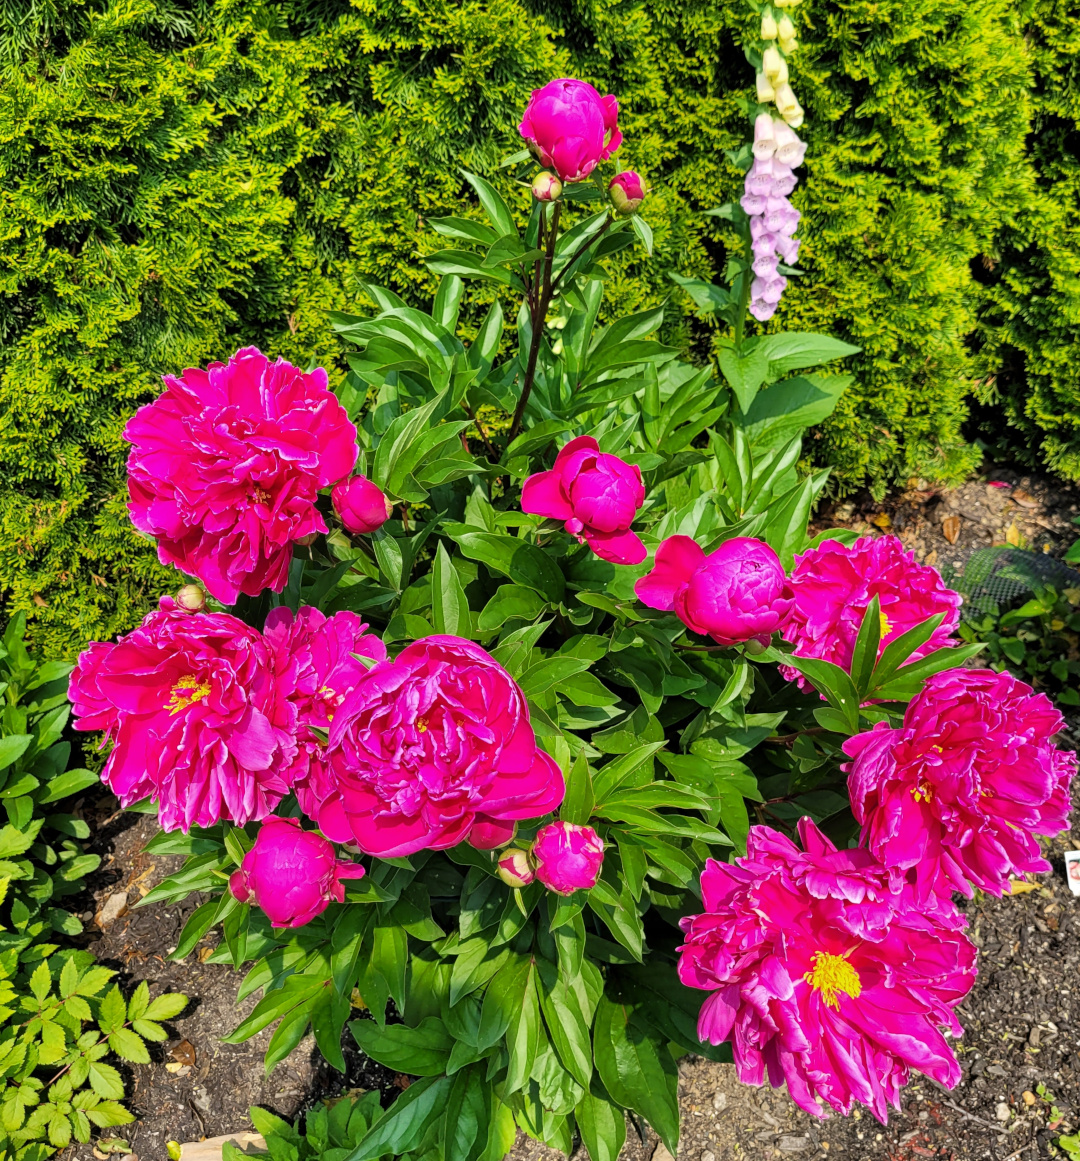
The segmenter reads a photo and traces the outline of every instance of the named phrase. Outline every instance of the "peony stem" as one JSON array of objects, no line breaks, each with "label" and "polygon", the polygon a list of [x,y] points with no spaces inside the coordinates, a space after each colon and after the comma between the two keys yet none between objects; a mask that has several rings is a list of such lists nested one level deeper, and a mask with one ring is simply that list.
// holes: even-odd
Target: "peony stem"
[{"label": "peony stem", "polygon": [[507,447],[513,442],[520,430],[524,412],[531,394],[547,310],[552,296],[551,274],[561,212],[561,202],[556,202],[548,235],[545,254],[542,260],[542,284],[537,288],[535,306],[531,316],[532,334],[524,379],[520,396],[507,437]]}]

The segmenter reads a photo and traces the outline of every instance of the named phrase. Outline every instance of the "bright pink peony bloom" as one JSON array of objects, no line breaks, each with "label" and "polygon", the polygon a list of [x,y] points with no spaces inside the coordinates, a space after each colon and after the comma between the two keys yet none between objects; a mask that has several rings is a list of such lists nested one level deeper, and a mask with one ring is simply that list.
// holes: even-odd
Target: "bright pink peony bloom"
[{"label": "bright pink peony bloom", "polygon": [[798,827],[804,850],[770,827],[752,827],[745,856],[731,865],[708,860],[701,879],[705,913],[681,920],[687,939],[680,950],[679,973],[684,984],[711,992],[700,1012],[698,1031],[702,1040],[717,1044],[730,1039],[738,1078],[748,1084],[787,1084],[790,1095],[806,1112],[823,1117],[825,1104],[847,1114],[855,1100],[865,1103],[883,1123],[913,1067],[951,1088],[962,1074],[941,1028],[959,1036],[961,1030],[952,1009],[970,989],[975,979],[976,948],[949,922],[921,914],[890,872],[862,848],[840,851],[805,817]]},{"label": "bright pink peony bloom", "polygon": [[371,533],[383,525],[392,513],[393,505],[377,485],[362,475],[357,475],[338,483],[333,489],[331,495],[333,506],[346,530],[353,535]]},{"label": "bright pink peony bloom", "polygon": [[92,643],[72,673],[69,692],[79,730],[104,731],[116,742],[101,776],[125,806],[147,797],[157,800],[164,829],[208,827],[225,818],[239,825],[268,815],[289,789],[281,773],[294,761],[296,711],[287,698],[288,688],[275,679],[268,646],[261,634],[227,613],[186,613],[168,596],[137,628],[114,644]]},{"label": "bright pink peony bloom", "polygon": [[[946,616],[929,641],[912,654],[912,662],[944,646],[955,644],[951,636],[959,622],[960,595],[946,588],[937,569],[916,563],[913,552],[905,552],[901,541],[892,535],[874,539],[862,537],[849,547],[830,539],[796,558],[790,581],[796,599],[793,613],[783,632],[784,638],[795,645],[794,654],[800,657],[823,658],[849,671],[856,640],[864,612],[875,595],[879,600],[881,615],[881,640],[879,655],[890,642],[939,612]],[[805,687],[806,682],[792,667],[781,667],[785,677]]]},{"label": "bright pink peony bloom", "polygon": [[665,539],[657,549],[653,570],[635,584],[635,593],[649,607],[675,612],[692,631],[710,636],[722,646],[755,640],[767,645],[773,632],[782,627],[792,608],[791,592],[777,554],[762,541],[751,538],[732,538],[707,556],[691,537],[678,535]]},{"label": "bright pink peony bloom", "polygon": [[229,605],[242,593],[255,596],[267,588],[281,592],[287,581],[294,543],[328,528],[315,506],[316,492],[351,472],[357,458],[356,431],[328,386],[324,369],[303,373],[282,359],[272,363],[255,348],[243,348],[225,364],[213,363],[206,370],[188,369],[179,377],[165,376],[166,390],[156,401],[140,409],[125,427],[124,438],[133,445],[128,462],[131,519],[139,530],[157,539],[160,560],[197,577],[215,598]]},{"label": "bright pink peony bloom", "polygon": [[252,848],[246,853],[240,868],[229,879],[231,893],[242,903],[253,902],[265,912],[274,928],[293,928],[305,925],[322,913],[331,901],[344,902],[344,879],[360,879],[366,873],[360,864],[336,859],[333,846],[323,836],[311,831],[303,831],[297,819],[272,817],[262,824]]},{"label": "bright pink peony bloom", "polygon": [[522,489],[521,506],[524,512],[565,521],[565,530],[586,544],[602,559],[618,564],[633,565],[645,560],[647,549],[630,527],[646,496],[640,469],[613,455],[601,453],[597,442],[592,436],[580,436],[566,444],[557,455],[552,469],[529,476]]},{"label": "bright pink peony bloom", "polygon": [[333,841],[354,843],[364,852],[382,857],[404,856],[421,849],[446,849],[466,839],[480,849],[492,849],[513,838],[514,820],[539,817],[561,804],[565,784],[556,762],[536,746],[525,697],[510,675],[480,646],[458,637],[437,634],[410,644],[393,661],[380,664],[363,676],[336,712],[331,726],[329,757],[335,793],[322,803],[316,821]]},{"label": "bright pink peony bloom", "polygon": [[333,783],[327,767],[325,744],[314,730],[329,731],[335,712],[368,669],[356,655],[378,662],[386,659],[386,647],[355,612],[340,611],[328,618],[314,607],[302,607],[295,616],[287,607],[279,607],[268,614],[263,633],[270,648],[275,672],[282,688],[289,690],[289,699],[297,709],[296,737],[298,750],[291,768],[283,774],[296,794],[302,812],[317,819],[320,805],[332,791]]},{"label": "bright pink peony bloom", "polygon": [[532,93],[519,130],[543,165],[554,168],[562,182],[578,182],[586,179],[600,161],[608,159],[621,145],[622,135],[617,126],[618,104],[614,95],[601,96],[591,84],[573,79],[555,79]]},{"label": "bright pink peony bloom", "polygon": [[514,888],[521,888],[529,885],[535,880],[536,876],[529,854],[525,851],[520,849],[510,849],[501,855],[497,864],[497,873],[504,883]]},{"label": "bright pink peony bloom", "polygon": [[536,864],[536,877],[548,889],[567,897],[579,889],[592,889],[599,877],[603,861],[604,842],[593,828],[559,820],[541,828],[536,837],[531,854]]},{"label": "bright pink peony bloom", "polygon": [[854,759],[848,766],[852,809],[863,830],[863,843],[887,864],[907,871],[921,905],[950,907],[949,897],[954,890],[972,895],[971,884],[1000,897],[1011,874],[1050,871],[1034,834],[1055,835],[1067,826],[1070,782],[1076,770],[1076,756],[1051,744],[1064,722],[1047,697],[1003,671],[955,669],[932,675],[907,709],[901,729],[891,729],[884,723],[843,743],[845,752]]},{"label": "bright pink peony bloom", "polygon": [[610,201],[617,212],[622,215],[632,215],[638,210],[649,192],[649,188],[639,174],[630,169],[616,174],[611,180],[608,187]]}]

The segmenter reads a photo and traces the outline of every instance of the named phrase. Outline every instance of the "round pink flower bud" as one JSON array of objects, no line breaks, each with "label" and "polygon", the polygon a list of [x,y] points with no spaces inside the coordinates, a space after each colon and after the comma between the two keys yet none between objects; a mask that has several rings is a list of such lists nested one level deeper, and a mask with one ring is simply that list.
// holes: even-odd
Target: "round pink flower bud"
[{"label": "round pink flower bud", "polygon": [[617,126],[618,104],[614,95],[601,96],[591,84],[571,78],[559,78],[532,92],[519,129],[543,165],[552,167],[563,182],[578,182],[587,178],[599,162],[608,158],[620,147],[622,136]]},{"label": "round pink flower bud", "polygon": [[360,474],[338,483],[333,489],[331,495],[333,506],[346,530],[352,534],[365,534],[373,532],[383,525],[392,513],[393,505],[381,490],[371,481]]},{"label": "round pink flower bud", "polygon": [[520,849],[509,849],[498,860],[498,875],[504,883],[513,888],[521,888],[529,885],[535,880],[536,875],[527,852]]},{"label": "round pink flower bud", "polygon": [[344,902],[344,879],[358,879],[364,875],[364,868],[358,864],[336,859],[333,845],[316,832],[303,830],[297,819],[272,817],[261,826],[253,848],[246,853],[240,868],[229,879],[231,893],[242,903],[253,902],[265,912],[275,928],[298,927],[305,925],[324,911],[331,901]]},{"label": "round pink flower bud", "polygon": [[540,829],[532,849],[532,856],[536,864],[536,876],[545,887],[561,895],[568,896],[580,889],[591,889],[599,878],[603,860],[604,843],[593,828],[559,820]]},{"label": "round pink flower bud", "polygon": [[616,211],[621,215],[627,216],[635,214],[649,192],[649,188],[645,182],[635,171],[628,170],[616,174],[609,184],[609,198]]},{"label": "round pink flower bud", "polygon": [[778,556],[765,542],[751,538],[732,538],[708,555],[688,536],[674,536],[665,540],[657,550],[653,570],[635,584],[635,592],[648,607],[674,612],[692,631],[712,637],[718,644],[727,645],[753,640],[768,644],[772,634],[786,623],[793,605],[792,594]]},{"label": "round pink flower bud", "polygon": [[206,593],[199,585],[190,584],[181,587],[176,594],[175,603],[181,609],[187,612],[202,612],[206,607]]},{"label": "round pink flower bud", "polygon": [[645,559],[647,551],[643,543],[629,528],[646,497],[640,469],[613,455],[601,453],[597,442],[592,436],[580,436],[560,449],[551,470],[534,474],[525,481],[520,504],[524,512],[564,521],[566,530],[603,559],[618,564],[634,565]]},{"label": "round pink flower bud", "polygon": [[555,175],[547,171],[542,171],[532,180],[532,194],[538,201],[547,202],[558,200],[562,193],[563,184]]},{"label": "round pink flower bud", "polygon": [[165,376],[166,390],[154,402],[137,410],[122,435],[133,446],[128,459],[129,511],[135,527],[157,540],[159,560],[197,578],[215,599],[233,605],[241,593],[255,597],[267,588],[280,593],[286,585],[295,543],[311,533],[328,531],[316,504],[318,492],[352,471],[357,457],[356,430],[329,387],[325,369],[303,372],[282,359],[272,362],[254,347],[239,350],[226,364],[212,363],[206,370],[187,369],[179,377]]}]

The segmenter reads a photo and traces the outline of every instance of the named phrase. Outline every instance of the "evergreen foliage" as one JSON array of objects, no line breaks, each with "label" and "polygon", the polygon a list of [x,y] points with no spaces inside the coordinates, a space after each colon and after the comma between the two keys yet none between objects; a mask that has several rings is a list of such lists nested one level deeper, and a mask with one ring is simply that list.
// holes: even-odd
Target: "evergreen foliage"
[{"label": "evergreen foliage", "polygon": [[[619,95],[629,145],[619,159],[654,182],[655,254],[616,261],[606,307],[611,316],[673,300],[664,337],[705,357],[717,332],[666,277],[670,270],[715,280],[727,258],[722,226],[701,213],[736,194],[741,175],[724,156],[746,136],[740,101],[749,95],[741,42],[755,33],[750,10],[701,0],[648,0],[632,8],[601,0],[120,0],[0,0],[0,593],[36,620],[34,632],[54,652],[131,625],[152,596],[174,581],[126,520],[121,427],[134,407],[153,398],[160,373],[225,357],[242,344],[345,371],[326,311],[358,302],[369,279],[419,301],[435,293],[422,257],[439,246],[427,217],[478,211],[457,166],[510,183],[498,160],[520,147],[512,128],[532,89],[555,75],[580,75]],[[1048,134],[1033,143],[1039,186],[1023,153],[1033,72],[1035,113],[1064,141],[1076,82],[1067,14],[1045,1],[1028,17],[1000,0],[972,8],[957,0],[813,1],[796,83],[808,112],[807,175],[794,197],[803,213],[805,283],[788,291],[777,325],[840,334],[864,349],[838,413],[819,430],[813,460],[833,464],[835,487],[962,474],[975,457],[960,435],[971,378],[1009,362],[997,389],[1016,393],[1011,413],[1029,428],[1075,424],[1075,371],[1066,357],[1075,316],[1076,183]],[[966,345],[987,292],[971,276],[1000,250],[999,277],[984,316],[978,369]],[[1057,468],[1076,473],[1066,435],[1049,437],[1045,451]],[[475,321],[494,292],[484,287],[465,310]],[[1042,284],[1054,292],[1032,304]]]}]

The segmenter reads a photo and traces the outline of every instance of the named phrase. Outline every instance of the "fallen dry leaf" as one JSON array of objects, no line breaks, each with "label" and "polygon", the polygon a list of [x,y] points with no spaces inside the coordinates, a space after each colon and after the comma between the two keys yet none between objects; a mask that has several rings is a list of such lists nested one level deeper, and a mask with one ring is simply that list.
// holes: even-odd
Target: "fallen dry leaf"
[{"label": "fallen dry leaf", "polygon": [[170,1048],[170,1054],[176,1062],[181,1065],[194,1066],[196,1063],[196,1050],[193,1044],[187,1039],[183,1039]]},{"label": "fallen dry leaf", "polygon": [[893,525],[890,516],[886,513],[882,512],[877,515],[870,518],[870,522],[883,530],[887,530]]},{"label": "fallen dry leaf", "polygon": [[958,540],[961,528],[961,519],[957,514],[952,514],[944,518],[942,525],[943,534],[950,544],[955,544]]},{"label": "fallen dry leaf", "polygon": [[166,1063],[165,1067],[168,1072],[179,1077],[183,1077],[191,1074],[192,1068],[188,1065],[183,1064],[173,1061]]},{"label": "fallen dry leaf", "polygon": [[215,949],[213,946],[205,945],[198,948],[196,953],[198,962],[205,963],[213,953]]},{"label": "fallen dry leaf", "polygon": [[936,549],[933,549],[926,554],[923,562],[925,565],[932,566],[936,564],[938,557],[938,553]]},{"label": "fallen dry leaf", "polygon": [[1015,520],[1010,525],[1005,534],[1006,542],[1011,546],[1021,546],[1022,538]]},{"label": "fallen dry leaf", "polygon": [[1033,509],[1040,507],[1039,502],[1030,495],[1031,494],[1022,488],[1017,488],[1012,491],[1011,498],[1024,508]]},{"label": "fallen dry leaf", "polygon": [[1018,895],[1031,892],[1039,889],[1039,884],[1020,880],[1011,880],[1010,885],[1009,895]]}]

